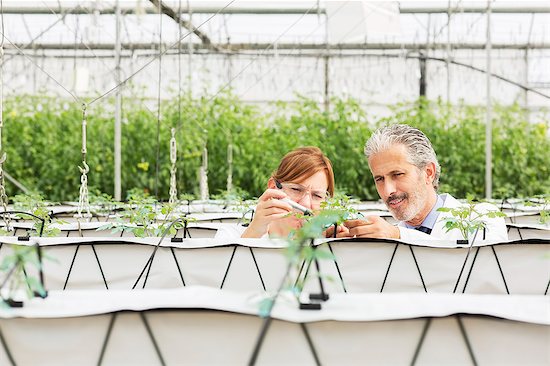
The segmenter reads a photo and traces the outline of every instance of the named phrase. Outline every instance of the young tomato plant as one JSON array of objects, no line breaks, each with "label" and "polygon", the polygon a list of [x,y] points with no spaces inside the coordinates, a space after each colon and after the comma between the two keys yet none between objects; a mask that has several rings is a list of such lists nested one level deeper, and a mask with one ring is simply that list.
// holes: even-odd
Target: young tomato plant
[{"label": "young tomato plant", "polygon": [[449,214],[453,215],[442,219],[445,224],[446,232],[456,229],[460,231],[464,240],[468,240],[469,236],[477,232],[478,230],[486,228],[486,222],[483,218],[488,218],[505,217],[506,215],[500,211],[496,210],[484,211],[477,210],[477,203],[471,200],[468,200],[467,204],[456,208],[444,207],[439,208],[438,211],[451,213]]},{"label": "young tomato plant", "polygon": [[[1,286],[0,290],[2,298],[2,305],[13,306],[18,298],[18,293],[23,291],[26,295],[26,298],[31,298],[36,293],[43,297],[47,294],[40,281],[28,274],[28,265],[33,266],[38,269],[40,268],[40,262],[38,258],[36,248],[31,246],[24,246],[14,245],[12,253],[4,257],[0,264],[1,282]],[[7,289],[3,288],[7,285]],[[4,297],[5,293],[8,296]]]},{"label": "young tomato plant", "polygon": [[[27,195],[17,195],[13,197],[14,207],[17,210],[27,212],[38,217],[38,218],[31,216],[34,223],[29,235],[38,235],[42,230],[42,236],[49,237],[54,237],[59,235],[60,229],[52,226],[51,224],[62,224],[67,222],[57,219],[52,220],[47,206],[54,204],[50,202],[45,201],[41,194],[36,193],[32,193]],[[28,219],[29,217],[22,214],[16,214],[22,219]]]}]

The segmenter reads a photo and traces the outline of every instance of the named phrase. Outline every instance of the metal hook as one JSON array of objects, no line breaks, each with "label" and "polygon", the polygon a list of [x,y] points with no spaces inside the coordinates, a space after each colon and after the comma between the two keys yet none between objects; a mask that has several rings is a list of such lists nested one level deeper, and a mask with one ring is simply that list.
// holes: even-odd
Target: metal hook
[{"label": "metal hook", "polygon": [[84,168],[80,167],[80,166],[78,167],[82,175],[83,174],[87,174],[89,171],[89,167],[85,161],[83,161]]}]

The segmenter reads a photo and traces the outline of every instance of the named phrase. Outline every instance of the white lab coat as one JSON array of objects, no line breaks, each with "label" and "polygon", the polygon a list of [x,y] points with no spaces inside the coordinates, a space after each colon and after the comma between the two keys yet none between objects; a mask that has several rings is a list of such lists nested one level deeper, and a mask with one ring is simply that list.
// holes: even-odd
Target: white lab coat
[{"label": "white lab coat", "polygon": [[[404,222],[399,222],[398,225],[400,232],[400,239],[407,242],[413,242],[431,240],[454,240],[463,239],[461,232],[457,229],[453,229],[446,233],[445,224],[442,219],[453,215],[449,212],[440,212],[439,215],[430,235],[414,229],[406,228]],[[482,220],[486,222],[485,239],[483,237],[483,230],[479,231],[474,243],[491,242],[502,242],[508,240],[507,227],[504,218],[500,217],[494,218],[490,218],[484,217]],[[461,203],[449,194],[443,194],[444,202],[443,207],[455,208],[461,206]],[[476,209],[482,212],[498,210],[497,206],[487,203],[481,203],[476,205]]]}]

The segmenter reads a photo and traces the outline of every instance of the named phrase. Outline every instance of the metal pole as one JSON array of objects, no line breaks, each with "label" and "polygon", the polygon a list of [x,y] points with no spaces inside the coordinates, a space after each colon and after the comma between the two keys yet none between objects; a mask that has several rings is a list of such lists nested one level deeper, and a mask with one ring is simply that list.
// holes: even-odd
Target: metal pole
[{"label": "metal pole", "polygon": [[431,21],[431,14],[428,14],[427,25],[426,44],[425,54],[423,50],[420,50],[419,55],[419,69],[420,73],[419,86],[419,97],[426,97],[427,93],[427,58],[429,55],[430,33]]},{"label": "metal pole", "polygon": [[[193,38],[191,33],[188,37],[188,92],[190,99],[192,95],[192,68],[193,48],[193,42],[192,40]],[[189,18],[189,23],[192,27],[192,10],[189,1],[187,1],[188,14]],[[190,32],[192,32],[192,29],[189,29]]]},{"label": "metal pole", "polygon": [[[121,107],[122,101],[121,88],[117,88],[115,96],[115,114],[114,137],[114,198],[117,202],[121,200],[121,123]],[[121,81],[121,56],[120,58],[121,50],[121,31],[120,22],[121,12],[119,4],[119,0],[116,0],[115,6],[116,22],[115,47],[115,75],[117,86]]]},{"label": "metal pole", "polygon": [[447,53],[446,64],[447,88],[446,98],[448,103],[450,103],[451,95],[450,97],[450,92],[451,86],[450,88],[451,80],[450,66],[451,50],[451,1],[449,0],[448,3],[448,8],[447,17],[448,21],[447,26],[447,42],[446,49]]},{"label": "metal pole", "polygon": [[[529,85],[529,50],[527,47],[524,52],[524,68],[525,66],[524,75],[524,85]],[[528,96],[528,90],[524,88],[523,95],[524,103],[525,117],[528,122],[529,119],[529,111],[528,107],[529,103]]]},{"label": "metal pole", "polygon": [[487,12],[486,13],[487,17],[486,50],[486,127],[485,150],[485,195],[488,200],[492,197],[492,116],[491,93],[491,6],[492,0],[488,0]]},{"label": "metal pole", "polygon": [[325,81],[324,86],[324,103],[325,113],[329,114],[330,106],[330,72],[329,43],[329,34],[328,15],[329,14],[325,13],[325,43],[326,49],[325,47],[324,66],[324,77]]},{"label": "metal pole", "polygon": [[[524,53],[524,65],[525,69],[524,74],[524,85],[529,86],[529,44],[531,43],[531,39],[534,21],[535,13],[531,14],[530,27],[527,42],[527,46]],[[528,90],[524,88],[524,99],[525,119],[529,122],[530,116],[528,107],[529,103],[528,94]]]}]

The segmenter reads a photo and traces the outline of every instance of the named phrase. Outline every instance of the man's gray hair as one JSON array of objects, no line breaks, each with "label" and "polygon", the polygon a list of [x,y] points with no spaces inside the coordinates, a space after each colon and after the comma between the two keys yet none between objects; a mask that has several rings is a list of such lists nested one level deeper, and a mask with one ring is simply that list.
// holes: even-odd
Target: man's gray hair
[{"label": "man's gray hair", "polygon": [[364,152],[367,158],[380,152],[385,151],[396,144],[400,144],[404,145],[408,153],[408,160],[414,165],[420,169],[424,168],[432,161],[436,167],[436,171],[434,179],[432,183],[433,187],[437,190],[439,185],[439,180],[441,169],[434,150],[430,141],[422,131],[405,124],[395,124],[389,126],[383,127],[374,132],[365,145]]}]

